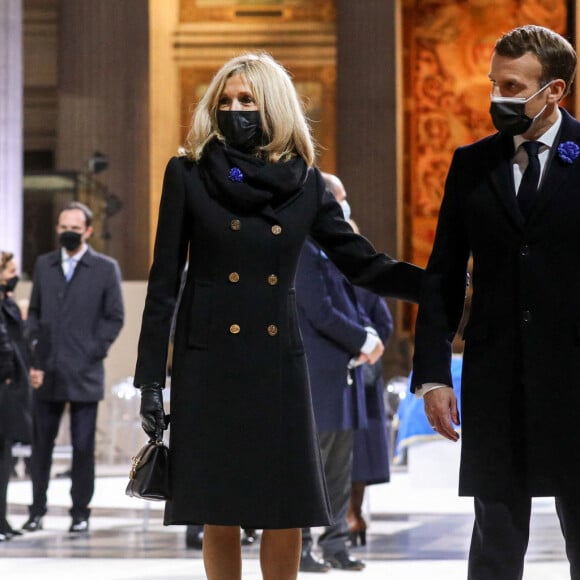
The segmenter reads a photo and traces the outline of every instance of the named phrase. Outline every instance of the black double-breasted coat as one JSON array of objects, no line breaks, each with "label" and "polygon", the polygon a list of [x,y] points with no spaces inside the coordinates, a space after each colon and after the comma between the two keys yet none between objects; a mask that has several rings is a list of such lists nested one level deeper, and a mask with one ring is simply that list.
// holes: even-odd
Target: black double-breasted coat
[{"label": "black double-breasted coat", "polygon": [[197,164],[183,157],[171,159],[166,168],[154,255],[143,318],[134,384],[165,383],[168,338],[182,271],[189,252],[189,268],[177,316],[171,382],[170,478],[172,498],[166,505],[165,524],[203,523],[264,528],[286,528],[329,524],[330,513],[315,431],[304,350],[297,321],[294,280],[300,249],[309,233],[352,280],[391,296],[412,300],[418,299],[422,270],[375,252],[365,239],[355,235],[343,219],[340,207],[326,190],[319,171],[310,169],[305,186],[275,209],[267,204],[255,211],[234,210],[227,202],[207,192]]},{"label": "black double-breasted coat", "polygon": [[455,152],[448,176],[433,251],[428,265],[417,323],[413,378],[414,386],[427,382],[451,383],[449,366],[452,340],[464,306],[466,271],[469,255],[473,256],[472,296],[469,320],[464,331],[465,342],[462,383],[462,450],[460,476],[460,494],[489,497],[577,495],[580,478],[580,451],[576,432],[580,417],[580,157],[565,161],[558,152],[558,145],[569,142],[580,146],[580,124],[562,109],[562,126],[551,150],[549,163],[527,223],[518,211],[511,163],[514,153],[513,138],[497,134]]}]

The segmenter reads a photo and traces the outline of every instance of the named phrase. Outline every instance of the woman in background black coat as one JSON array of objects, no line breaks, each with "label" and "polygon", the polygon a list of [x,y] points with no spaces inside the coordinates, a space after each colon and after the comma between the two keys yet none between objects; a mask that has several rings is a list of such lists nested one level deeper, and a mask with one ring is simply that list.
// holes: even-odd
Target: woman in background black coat
[{"label": "woman in background black coat", "polygon": [[14,530],[7,521],[7,488],[12,468],[12,446],[15,441],[29,443],[31,438],[30,387],[28,376],[28,351],[24,331],[24,327],[19,307],[12,298],[12,294],[18,280],[16,264],[10,252],[0,252],[0,543],[22,533]]},{"label": "woman in background black coat", "polygon": [[[373,364],[367,363],[363,366],[367,420],[367,427],[354,431],[353,460],[351,494],[347,517],[349,528],[349,537],[353,546],[358,545],[359,538],[362,545],[366,545],[366,536],[367,524],[362,514],[362,505],[366,486],[390,481],[390,474],[387,418],[384,399],[384,385],[382,360],[380,359]],[[385,300],[379,296],[360,287],[354,287],[355,293],[359,306],[370,321],[385,346],[386,346],[393,332],[393,319]]]},{"label": "woman in background black coat", "polygon": [[166,426],[161,391],[165,382],[168,338],[183,268],[189,255],[187,277],[176,320],[171,383],[170,483],[172,492],[165,511],[165,524],[204,524],[203,553],[208,579],[241,579],[240,526],[264,530],[259,550],[264,579],[291,580],[297,577],[302,527],[328,525],[331,516],[316,435],[303,346],[297,322],[294,280],[299,255],[306,236],[310,235],[350,279],[377,292],[412,301],[418,299],[423,270],[376,252],[367,240],[353,233],[333,195],[326,191],[320,171],[314,168],[314,148],[309,128],[288,73],[268,55],[244,55],[232,59],[219,70],[196,108],[184,155],[171,159],[166,169],[156,239],[139,344],[135,383],[141,390],[142,425],[150,437],[158,438]]}]

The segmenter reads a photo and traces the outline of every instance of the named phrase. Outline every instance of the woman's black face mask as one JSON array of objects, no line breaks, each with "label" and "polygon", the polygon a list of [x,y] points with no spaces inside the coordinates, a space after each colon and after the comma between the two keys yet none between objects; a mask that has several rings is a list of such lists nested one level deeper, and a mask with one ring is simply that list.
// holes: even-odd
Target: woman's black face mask
[{"label": "woman's black face mask", "polygon": [[0,285],[0,292],[6,293],[13,292],[18,284],[19,278],[18,276],[14,276],[6,281],[5,284]]},{"label": "woman's black face mask", "polygon": [[219,130],[224,136],[228,145],[243,152],[248,153],[253,151],[262,144],[262,139],[263,135],[261,122],[260,111],[225,111],[217,110],[217,121]]}]

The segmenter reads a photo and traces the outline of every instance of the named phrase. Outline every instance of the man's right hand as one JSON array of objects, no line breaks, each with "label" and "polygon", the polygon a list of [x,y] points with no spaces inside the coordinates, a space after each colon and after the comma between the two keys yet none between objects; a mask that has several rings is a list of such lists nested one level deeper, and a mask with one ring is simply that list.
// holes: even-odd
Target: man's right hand
[{"label": "man's right hand", "polygon": [[429,391],[423,396],[425,412],[430,424],[435,431],[441,435],[454,442],[458,441],[459,435],[455,430],[452,423],[460,425],[459,415],[456,397],[452,388],[448,387],[444,387]]}]

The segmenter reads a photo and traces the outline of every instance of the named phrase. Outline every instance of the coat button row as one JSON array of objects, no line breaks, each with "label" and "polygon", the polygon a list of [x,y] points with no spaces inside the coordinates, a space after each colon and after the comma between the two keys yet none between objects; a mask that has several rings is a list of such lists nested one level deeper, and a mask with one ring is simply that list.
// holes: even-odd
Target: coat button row
[{"label": "coat button row", "polygon": [[[230,222],[230,229],[233,231],[240,231],[241,229],[241,220],[237,219],[232,219]],[[277,236],[281,234],[282,232],[282,227],[279,225],[272,225],[271,230],[272,234]]]},{"label": "coat button row", "polygon": [[[276,336],[278,333],[278,328],[277,326],[272,324],[267,327],[267,331],[268,335],[272,336]],[[230,334],[239,334],[241,331],[241,327],[237,324],[234,324],[230,325],[229,330]]]},{"label": "coat button row", "polygon": [[[228,278],[229,282],[234,283],[234,284],[239,282],[240,280],[240,276],[238,272],[231,272],[228,276]],[[278,279],[277,275],[273,274],[272,274],[267,277],[267,281],[270,286],[274,286],[278,284],[279,279]]]}]

